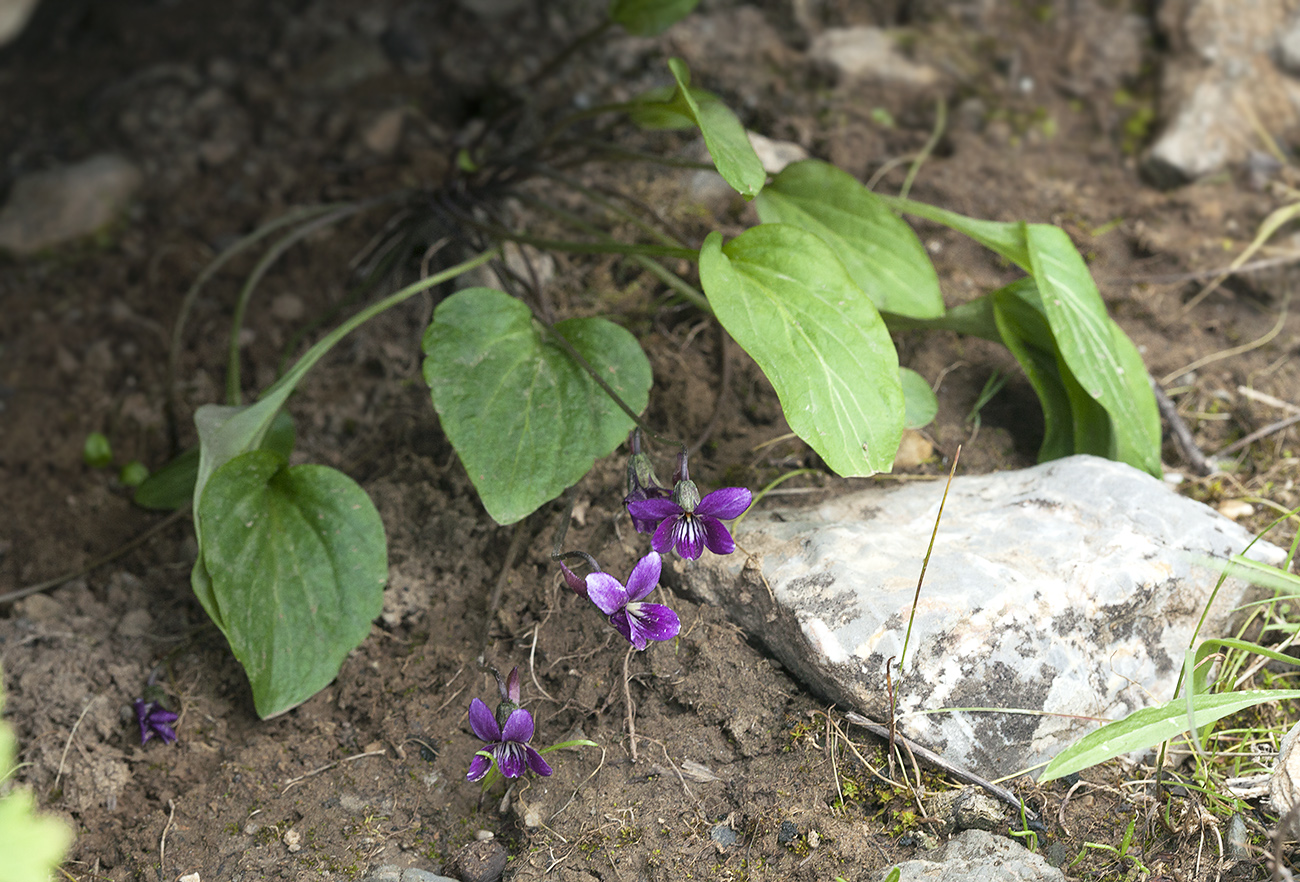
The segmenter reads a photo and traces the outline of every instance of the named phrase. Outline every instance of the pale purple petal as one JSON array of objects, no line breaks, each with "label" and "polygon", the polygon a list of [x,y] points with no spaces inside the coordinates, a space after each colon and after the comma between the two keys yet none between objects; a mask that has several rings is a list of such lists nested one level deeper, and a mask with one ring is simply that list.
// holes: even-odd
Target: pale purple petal
[{"label": "pale purple petal", "polygon": [[704,529],[704,541],[707,548],[715,554],[723,555],[732,553],[735,549],[735,543],[726,527],[716,517],[702,516],[698,518]]},{"label": "pale purple petal", "polygon": [[696,514],[727,520],[737,517],[749,507],[752,501],[752,492],[746,488],[729,487],[717,489],[704,497],[696,508]]},{"label": "pale purple petal", "polygon": [[553,770],[545,761],[538,751],[530,746],[525,746],[526,758],[528,767],[535,773],[541,776],[546,777],[552,775]]},{"label": "pale purple petal", "polygon": [[476,698],[471,701],[469,712],[469,721],[474,734],[482,741],[489,743],[494,743],[501,740],[501,730],[492,713],[484,702]]},{"label": "pale purple petal", "polygon": [[622,635],[624,639],[633,644],[638,649],[644,649],[645,645],[643,638],[640,645],[636,645],[635,633],[632,625],[626,612],[621,609],[608,617],[609,623]]},{"label": "pale purple petal", "polygon": [[635,518],[659,521],[682,513],[682,508],[670,499],[660,499],[647,499],[630,502],[627,506],[629,513]]},{"label": "pale purple petal", "polygon": [[473,759],[466,778],[471,782],[476,782],[486,775],[490,767],[491,762],[487,757],[476,754]]},{"label": "pale purple petal", "polygon": [[675,539],[675,528],[681,516],[664,519],[655,531],[652,540],[652,548],[656,553],[665,554],[672,550]]},{"label": "pale purple petal", "polygon": [[522,708],[516,708],[509,716],[502,731],[501,741],[510,742],[527,743],[534,735],[534,723],[530,712]]},{"label": "pale purple petal", "polygon": [[526,768],[526,764],[523,746],[514,742],[507,741],[498,746],[494,752],[497,760],[498,768],[502,775],[507,778],[516,778],[522,775]]},{"label": "pale purple petal", "polygon": [[603,612],[608,615],[612,614],[623,607],[628,599],[627,589],[612,576],[601,571],[587,575],[586,582],[589,599]]},{"label": "pale purple petal", "polygon": [[633,624],[633,633],[641,632],[643,640],[667,641],[676,637],[680,631],[680,621],[676,613],[667,606],[653,603],[629,604],[628,612]]},{"label": "pale purple petal", "polygon": [[177,740],[177,736],[173,728],[170,726],[155,720],[152,724],[153,729],[165,743],[169,744],[173,743]]},{"label": "pale purple petal", "polygon": [[652,552],[640,560],[634,568],[628,579],[627,586],[627,601],[631,602],[640,600],[649,594],[658,584],[661,575],[662,561],[658,553]]},{"label": "pale purple petal", "polygon": [[676,521],[673,531],[673,543],[679,556],[683,558],[692,560],[697,559],[701,556],[704,546],[703,530],[697,518],[691,515],[685,515]]}]

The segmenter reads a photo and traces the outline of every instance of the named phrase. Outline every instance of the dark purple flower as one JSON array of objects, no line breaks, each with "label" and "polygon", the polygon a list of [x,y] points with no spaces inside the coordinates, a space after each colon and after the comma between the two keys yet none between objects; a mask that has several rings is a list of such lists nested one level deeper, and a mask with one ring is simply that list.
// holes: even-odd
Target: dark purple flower
[{"label": "dark purple flower", "polygon": [[498,677],[498,685],[502,698],[494,716],[485,703],[475,697],[471,703],[468,715],[473,733],[487,745],[483,750],[491,755],[491,759],[481,753],[474,755],[466,780],[473,782],[482,779],[494,763],[505,778],[519,778],[528,768],[540,776],[550,776],[553,770],[543,759],[538,751],[528,744],[534,733],[534,722],[529,712],[518,706],[520,695],[519,675],[517,666],[504,682]]},{"label": "dark purple flower", "polygon": [[142,745],[147,743],[155,734],[165,743],[171,744],[177,740],[176,732],[171,726],[178,718],[178,714],[168,711],[156,702],[137,698],[133,703],[139,726]]},{"label": "dark purple flower", "polygon": [[652,538],[652,549],[662,554],[674,549],[682,558],[694,560],[700,557],[705,547],[716,554],[729,554],[736,548],[730,533],[720,521],[739,517],[752,503],[752,493],[746,488],[721,488],[710,493],[701,500],[697,486],[686,475],[683,461],[682,479],[677,482],[671,499],[649,498],[629,503],[628,509],[634,520],[640,519],[657,525]]},{"label": "dark purple flower", "polygon": [[676,637],[680,630],[680,620],[674,611],[661,604],[641,602],[658,584],[662,563],[659,554],[652,552],[639,561],[630,575],[626,587],[610,574],[595,571],[585,578],[586,596],[607,616],[611,625],[638,650],[644,650],[650,640],[665,641]]}]

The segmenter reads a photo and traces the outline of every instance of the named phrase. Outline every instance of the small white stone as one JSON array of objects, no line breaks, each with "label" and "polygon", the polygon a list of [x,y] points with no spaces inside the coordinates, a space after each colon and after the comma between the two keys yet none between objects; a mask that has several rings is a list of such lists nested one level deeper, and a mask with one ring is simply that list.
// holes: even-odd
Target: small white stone
[{"label": "small white stone", "polygon": [[798,143],[774,140],[752,131],[747,133],[749,140],[766,172],[774,175],[780,173],[787,165],[810,158],[808,152]]},{"label": "small white stone", "polygon": [[1255,514],[1255,509],[1253,505],[1243,500],[1237,499],[1228,499],[1220,502],[1217,507],[1218,513],[1235,520]]},{"label": "small white stone", "polygon": [[291,828],[284,833],[282,839],[289,852],[293,853],[301,850],[301,834],[296,830]]},{"label": "small white stone", "polygon": [[179,876],[177,882],[201,882],[200,875],[198,872],[194,872]]}]

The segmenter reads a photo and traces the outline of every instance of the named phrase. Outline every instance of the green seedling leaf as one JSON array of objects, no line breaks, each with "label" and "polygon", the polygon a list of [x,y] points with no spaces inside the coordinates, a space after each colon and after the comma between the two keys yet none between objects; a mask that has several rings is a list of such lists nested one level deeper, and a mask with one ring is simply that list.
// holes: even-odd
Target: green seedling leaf
[{"label": "green seedling leaf", "polygon": [[619,24],[631,34],[639,36],[655,36],[691,13],[698,4],[698,0],[611,0],[608,13],[610,20]]},{"label": "green seedling leaf", "polygon": [[[499,290],[474,287],[452,295],[438,306],[423,338],[423,372],[443,428],[460,457],[489,514],[501,525],[516,522],[558,495],[588,472],[595,459],[610,454],[626,437],[633,423],[532,315],[527,305]],[[635,338],[623,328],[601,318],[577,318],[557,323],[554,327],[636,413],[645,408],[652,377],[649,364]]]},{"label": "green seedling leaf", "polygon": [[825,243],[814,234],[788,224],[762,224],[723,245],[721,233],[710,233],[700,252],[700,278],[717,317],[734,339],[754,358],[774,386],[791,429],[806,441],[836,473],[846,476],[862,476],[890,470],[902,432],[905,410],[896,351],[878,311]]},{"label": "green seedling leaf", "polygon": [[763,190],[754,204],[763,223],[790,223],[815,234],[830,246],[853,278],[880,311],[921,319],[937,318],[945,312],[938,277],[921,242],[911,228],[877,197],[849,174],[825,162],[808,160],[788,165]]},{"label": "green seedling leaf", "polygon": [[1040,783],[1053,780],[1119,756],[1148,748],[1242,710],[1265,703],[1300,699],[1300,690],[1255,690],[1220,694],[1192,696],[1190,702],[1192,710],[1190,719],[1184,698],[1180,697],[1161,705],[1138,710],[1121,720],[1106,724],[1069,747],[1050,762],[1040,777]]},{"label": "green seedling leaf", "polygon": [[[1084,261],[1064,231],[1052,225],[1026,225],[1026,242],[1041,303],[1062,360],[1069,370],[1067,375],[1110,416],[1108,455],[1159,477],[1161,432],[1158,410],[1149,383],[1148,374],[1136,347],[1108,316],[1103,302]],[[1076,435],[1090,425],[1076,419]]]},{"label": "green seedling leaf", "polygon": [[[627,112],[633,123],[644,130],[682,130],[697,127],[690,107],[681,95],[681,90],[671,86],[653,88],[639,95],[627,105]],[[690,93],[697,104],[722,103],[717,94],[701,89],[689,89]]]},{"label": "green seedling leaf", "polygon": [[383,588],[387,578],[386,543],[381,519],[366,493],[346,475],[322,465],[287,466],[283,456],[265,449],[237,454],[211,474],[197,508],[206,528],[203,555],[222,629],[249,679],[257,712],[264,719],[278,715],[311,697],[335,678],[345,656],[367,637],[372,620],[381,613]]},{"label": "green seedling leaf", "polygon": [[[67,848],[73,841],[73,832],[58,819],[38,814],[35,799],[27,788],[13,788],[0,798],[0,878],[0,882],[47,882],[60,863]],[[16,739],[9,724],[0,719],[0,785],[14,772],[17,753]],[[0,710],[5,698],[0,690]]]},{"label": "green seedling leaf", "polygon": [[[199,448],[195,447],[185,451],[157,471],[150,474],[138,485],[134,498],[134,503],[149,510],[176,510],[190,505],[197,477],[200,455]],[[293,450],[296,434],[293,419],[286,410],[280,410],[275,416],[262,442],[261,448],[275,452],[287,460]]]},{"label": "green seedling leaf", "polygon": [[149,476],[148,468],[141,462],[136,459],[122,466],[119,472],[119,482],[125,486],[138,488]]},{"label": "green seedling leaf", "polygon": [[734,113],[720,101],[699,101],[689,87],[690,74],[686,64],[674,57],[667,62],[679,88],[674,100],[680,100],[695,123],[699,127],[710,155],[718,171],[729,184],[746,199],[752,199],[762,189],[766,179],[766,173],[741,123]]},{"label": "green seedling leaf", "polygon": [[91,432],[86,436],[83,447],[83,461],[92,468],[105,468],[112,465],[113,455],[109,439],[101,432]]},{"label": "green seedling leaf", "polygon": [[904,427],[910,429],[919,429],[933,421],[937,414],[938,406],[937,399],[929,384],[922,375],[908,368],[903,367],[899,368],[901,389],[903,393],[905,406]]}]

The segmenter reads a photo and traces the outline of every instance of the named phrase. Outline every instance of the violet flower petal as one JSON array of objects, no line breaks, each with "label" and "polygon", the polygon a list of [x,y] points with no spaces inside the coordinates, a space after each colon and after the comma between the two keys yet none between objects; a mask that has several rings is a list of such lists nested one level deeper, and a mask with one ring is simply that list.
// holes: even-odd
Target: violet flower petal
[{"label": "violet flower petal", "polygon": [[471,703],[468,716],[471,727],[474,733],[480,740],[491,744],[502,740],[501,730],[494,716],[486,704],[476,697]]},{"label": "violet flower petal", "polygon": [[657,521],[682,513],[682,508],[670,499],[662,498],[650,498],[642,500],[630,502],[627,506],[629,513],[635,518]]},{"label": "violet flower petal", "polygon": [[653,534],[651,542],[652,548],[655,552],[662,555],[671,551],[675,541],[674,530],[679,517],[671,517],[663,520]]},{"label": "violet flower petal", "polygon": [[611,615],[624,606],[628,600],[628,590],[612,576],[607,573],[595,572],[587,575],[586,582],[589,598],[605,615]]},{"label": "violet flower petal", "polygon": [[700,523],[699,518],[693,515],[682,515],[674,524],[672,532],[673,536],[673,543],[679,556],[685,559],[694,560],[701,556],[704,546],[704,531]]},{"label": "violet flower petal", "polygon": [[704,542],[707,548],[714,553],[720,555],[731,554],[735,549],[735,543],[726,527],[715,517],[703,516],[698,518],[704,528]]},{"label": "violet flower petal", "polygon": [[634,624],[633,629],[634,633],[638,631],[642,634],[644,639],[659,641],[672,640],[680,631],[680,621],[676,613],[669,607],[654,603],[642,603],[638,604],[629,604],[628,613]]},{"label": "violet flower petal", "polygon": [[523,774],[526,767],[523,745],[510,741],[506,741],[496,747],[494,751],[500,773],[507,778],[516,778]]},{"label": "violet flower petal", "polygon": [[522,708],[516,708],[509,716],[502,731],[501,740],[505,742],[513,742],[522,743],[531,740],[534,733],[534,723],[530,712]]},{"label": "violet flower petal", "polygon": [[628,579],[626,588],[627,602],[633,602],[638,601],[651,593],[658,584],[662,569],[662,560],[659,554],[653,551],[641,559],[635,566]]},{"label": "violet flower petal", "polygon": [[715,517],[724,520],[728,520],[737,517],[747,509],[752,502],[752,492],[746,488],[730,487],[715,490],[703,497],[695,511],[699,515]]},{"label": "violet flower petal", "polygon": [[526,760],[529,768],[538,775],[545,777],[552,775],[553,771],[543,758],[538,751],[530,746],[525,745]]},{"label": "violet flower petal", "polygon": [[468,782],[476,782],[485,776],[490,768],[491,762],[488,758],[481,755],[476,754],[473,758],[466,777]]},{"label": "violet flower petal", "polygon": [[644,649],[647,642],[642,637],[638,646],[637,635],[626,611],[621,609],[608,616],[608,621],[618,632],[621,636],[639,650]]}]

